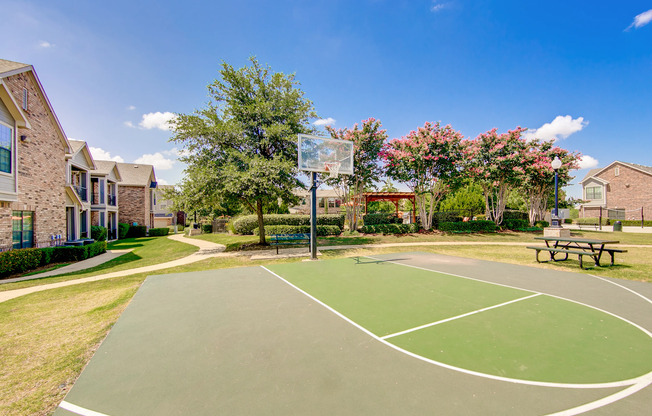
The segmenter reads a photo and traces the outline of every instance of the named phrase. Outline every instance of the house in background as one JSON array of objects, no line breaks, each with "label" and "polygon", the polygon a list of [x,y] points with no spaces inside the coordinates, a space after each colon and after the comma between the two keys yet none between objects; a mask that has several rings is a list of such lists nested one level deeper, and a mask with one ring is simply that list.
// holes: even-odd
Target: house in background
[{"label": "house in background", "polygon": [[599,217],[601,212],[604,218],[631,220],[652,219],[652,167],[618,161],[614,162],[603,168],[590,170],[580,183],[583,189],[582,200],[587,201],[580,206],[580,217]]},{"label": "house in background", "polygon": [[66,198],[67,166],[66,155],[71,153],[72,149],[33,67],[29,65],[0,59],[0,249],[52,246],[57,235],[66,235]]},{"label": "house in background", "polygon": [[153,166],[145,164],[116,163],[121,179],[118,185],[119,215],[120,221],[131,225],[135,224],[139,225],[143,225],[149,228],[153,227],[154,221],[155,189],[157,188],[157,184]]},{"label": "house in background", "polygon": [[116,162],[112,161],[95,160],[96,169],[90,172],[91,188],[91,224],[106,227],[108,240],[113,240],[118,238],[118,182],[120,182],[121,178]]},{"label": "house in background", "polygon": [[[340,213],[340,207],[342,203],[335,190],[329,189],[317,189],[317,214],[327,214],[325,213],[335,214]],[[289,207],[289,212],[292,214],[310,214],[311,200],[311,192],[306,190],[297,190],[292,193],[299,197],[299,201],[298,205]]]},{"label": "house in background", "polygon": [[172,206],[172,202],[165,197],[164,191],[168,189],[173,189],[174,185],[158,185],[154,192],[153,208],[154,214],[154,219],[153,228],[161,228],[171,226],[177,223],[177,216],[176,212],[171,210]]},{"label": "house in background", "polygon": [[73,151],[66,155],[67,165],[68,170],[66,192],[67,200],[66,198],[67,241],[74,241],[83,238],[91,238],[90,226],[91,224],[91,177],[90,172],[97,168],[86,142],[78,140],[68,140]]}]

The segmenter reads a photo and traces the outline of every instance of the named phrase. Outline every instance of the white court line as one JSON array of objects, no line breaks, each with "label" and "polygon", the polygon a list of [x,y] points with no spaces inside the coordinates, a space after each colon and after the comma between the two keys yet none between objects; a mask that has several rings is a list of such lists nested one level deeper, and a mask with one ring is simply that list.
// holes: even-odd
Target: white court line
[{"label": "white court line", "polygon": [[103,413],[93,411],[70,403],[63,400],[59,405],[61,408],[77,414],[83,416],[110,416]]},{"label": "white court line", "polygon": [[652,304],[652,300],[651,300],[643,295],[627,287],[609,280],[595,275],[589,274],[589,276],[591,276],[617,286],[634,294],[635,295],[640,297],[646,301]]},{"label": "white court line", "polygon": [[451,321],[469,316],[486,311],[508,305],[514,303],[529,299],[534,297],[542,295],[541,293],[536,293],[526,297],[520,298],[499,304],[488,307],[456,316],[442,320],[423,325],[392,334],[381,337],[383,340],[416,331]]},{"label": "white court line", "polygon": [[[259,266],[288,285],[317,303],[352,325],[378,341],[395,350],[422,361],[455,371],[484,378],[518,384],[546,387],[562,388],[587,389],[621,387],[630,386],[645,380],[652,375],[652,372],[642,376],[631,379],[605,383],[584,384],[541,382],[503,377],[474,371],[454,366],[426,358],[401,348],[379,337],[331,307],[267,268],[263,266]],[[399,265],[408,266],[399,263],[395,263]],[[432,270],[423,269],[432,272],[436,272]]]}]

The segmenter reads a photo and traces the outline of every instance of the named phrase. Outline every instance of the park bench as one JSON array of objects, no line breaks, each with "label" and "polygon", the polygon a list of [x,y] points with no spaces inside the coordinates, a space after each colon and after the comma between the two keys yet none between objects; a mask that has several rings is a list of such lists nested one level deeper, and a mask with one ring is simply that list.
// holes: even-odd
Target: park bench
[{"label": "park bench", "polygon": [[[544,251],[549,253],[550,259],[545,261],[563,261],[567,260],[569,254],[577,255],[580,266],[583,270],[583,256],[588,256],[593,259],[595,266],[600,266],[600,261],[602,254],[606,252],[610,255],[610,265],[614,265],[614,254],[627,252],[626,250],[604,247],[608,244],[617,244],[618,241],[599,240],[593,239],[577,238],[547,237],[534,237],[536,239],[545,241],[546,246],[528,246],[525,248],[536,250],[536,258],[537,262],[544,262],[539,259],[539,252]],[[556,258],[558,254],[563,254],[565,258]]]},{"label": "park bench", "polygon": [[580,229],[585,228],[593,228],[596,230],[598,230],[600,226],[600,224],[596,223],[577,223],[577,224]]},{"label": "park bench", "polygon": [[284,246],[303,245],[310,244],[310,234],[306,233],[295,233],[291,234],[274,234],[270,236],[270,241],[271,245],[276,247],[276,253],[278,254],[279,246]]}]

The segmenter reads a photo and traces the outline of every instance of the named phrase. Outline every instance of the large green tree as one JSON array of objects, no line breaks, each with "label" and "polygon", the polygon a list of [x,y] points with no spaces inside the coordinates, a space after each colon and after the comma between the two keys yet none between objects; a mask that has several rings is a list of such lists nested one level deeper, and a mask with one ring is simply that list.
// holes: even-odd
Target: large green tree
[{"label": "large green tree", "polygon": [[191,114],[180,114],[172,124],[174,135],[171,140],[184,147],[186,155],[180,159],[187,164],[188,179],[183,185],[199,193],[207,200],[225,201],[239,200],[258,215],[260,244],[266,244],[263,217],[265,204],[280,199],[286,202],[297,202],[292,191],[301,184],[296,177],[297,171],[297,151],[296,138],[298,133],[312,133],[310,119],[316,117],[311,101],[306,99],[294,76],[272,71],[270,67],[261,65],[255,58],[250,58],[251,65],[236,69],[223,61],[220,72],[220,78],[208,86],[210,100],[206,107]]}]

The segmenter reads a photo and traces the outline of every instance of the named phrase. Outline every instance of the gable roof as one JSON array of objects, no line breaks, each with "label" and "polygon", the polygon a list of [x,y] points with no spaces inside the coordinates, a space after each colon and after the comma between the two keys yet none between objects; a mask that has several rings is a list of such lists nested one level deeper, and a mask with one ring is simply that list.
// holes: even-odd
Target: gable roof
[{"label": "gable roof", "polygon": [[18,127],[29,129],[31,129],[31,126],[27,117],[22,110],[7,87],[0,78],[0,101],[2,101],[9,112],[15,121]]},{"label": "gable roof", "polygon": [[120,185],[150,187],[150,183],[156,182],[153,165],[144,164],[122,163],[115,163],[122,179]]},{"label": "gable roof", "polygon": [[36,87],[42,99],[49,111],[49,115],[55,126],[55,129],[63,145],[65,153],[71,153],[72,150],[69,143],[66,135],[59,121],[40,81],[33,67],[27,64],[1,59],[0,60],[0,82],[5,78],[22,73],[28,73]]},{"label": "gable roof", "polygon": [[596,177],[599,174],[616,164],[619,164],[633,169],[652,176],[652,167],[631,163],[619,161],[615,161],[603,168],[591,169],[582,180],[579,184],[582,184],[589,179],[593,178],[600,181],[604,183],[609,183],[606,180]]},{"label": "gable roof", "polygon": [[84,141],[69,139],[68,141],[72,150],[71,155],[75,155],[81,152],[88,163],[90,170],[96,169],[96,166],[86,142]]},{"label": "gable roof", "polygon": [[95,160],[96,169],[90,172],[91,174],[102,175],[108,176],[113,171],[119,183],[122,180],[119,169],[117,168],[117,164],[115,161]]}]

